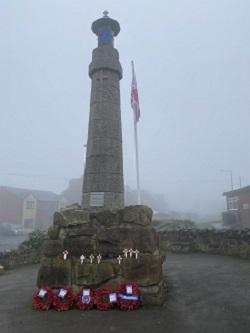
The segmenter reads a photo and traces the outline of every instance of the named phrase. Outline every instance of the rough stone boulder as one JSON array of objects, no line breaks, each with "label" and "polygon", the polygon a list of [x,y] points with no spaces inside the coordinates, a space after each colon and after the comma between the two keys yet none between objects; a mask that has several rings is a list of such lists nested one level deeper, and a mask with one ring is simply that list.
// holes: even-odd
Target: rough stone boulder
[{"label": "rough stone boulder", "polygon": [[38,286],[50,286],[55,289],[59,288],[63,286],[70,286],[71,284],[71,261],[69,260],[63,260],[59,257],[61,256],[50,258],[49,258],[45,256],[42,258],[41,265],[38,275]]},{"label": "rough stone boulder", "polygon": [[[55,289],[64,286],[71,286],[76,293],[83,285],[95,289],[108,286],[115,290],[123,282],[135,282],[141,287],[145,304],[163,304],[165,296],[165,287],[162,271],[162,266],[164,259],[159,250],[159,237],[152,225],[152,210],[145,206],[131,206],[118,210],[105,210],[97,212],[90,212],[77,206],[69,209],[65,209],[55,213],[53,226],[49,228],[48,233],[49,239],[44,243],[43,256],[38,274],[37,283],[39,287],[47,285]],[[125,256],[124,249],[139,250],[138,259],[134,253]],[[68,253],[67,259],[63,258],[63,253],[66,249]],[[97,260],[98,253],[102,257],[99,264]],[[90,258],[91,254],[96,258],[91,262]],[[80,258],[83,254],[85,258],[82,263]],[[117,260],[118,256],[122,257],[121,263]]]},{"label": "rough stone boulder", "polygon": [[138,206],[129,206],[120,211],[123,223],[127,223],[136,224],[144,226],[148,226],[151,224],[152,218],[152,213],[153,215],[152,209],[146,206],[142,206],[136,205]]}]

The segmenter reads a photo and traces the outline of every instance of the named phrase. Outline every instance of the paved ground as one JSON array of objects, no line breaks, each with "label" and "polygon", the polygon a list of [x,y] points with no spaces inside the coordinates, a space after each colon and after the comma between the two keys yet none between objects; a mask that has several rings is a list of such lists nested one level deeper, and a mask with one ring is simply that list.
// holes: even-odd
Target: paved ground
[{"label": "paved ground", "polygon": [[10,271],[0,277],[0,333],[64,333],[73,332],[104,333],[109,332],[130,333],[155,333],[159,332],[180,333],[250,333],[250,262],[233,258],[208,255],[194,254],[192,255],[170,255],[167,260],[166,271],[169,287],[168,299],[164,307],[145,307],[138,311],[124,313],[117,310],[102,312],[96,310],[85,312],[74,310],[63,313],[58,313],[53,310],[46,312],[39,312],[31,309],[31,296],[35,288],[36,273],[38,266],[30,266]]}]

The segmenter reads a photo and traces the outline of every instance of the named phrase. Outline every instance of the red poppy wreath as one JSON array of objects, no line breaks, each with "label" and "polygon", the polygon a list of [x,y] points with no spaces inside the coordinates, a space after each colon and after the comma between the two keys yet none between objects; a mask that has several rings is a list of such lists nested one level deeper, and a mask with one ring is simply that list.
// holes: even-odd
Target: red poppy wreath
[{"label": "red poppy wreath", "polygon": [[51,308],[53,301],[53,293],[51,288],[47,287],[43,287],[34,293],[32,297],[32,305],[34,309],[39,310],[48,310]]},{"label": "red poppy wreath", "polygon": [[97,291],[96,296],[96,304],[98,309],[102,311],[106,311],[112,309],[116,303],[117,302],[117,298],[116,293],[113,292],[111,288],[104,288]]},{"label": "red poppy wreath", "polygon": [[95,294],[93,290],[86,288],[82,288],[78,293],[76,297],[76,303],[77,307],[81,310],[90,310],[94,307],[95,303]]},{"label": "red poppy wreath", "polygon": [[117,304],[120,310],[125,311],[132,311],[138,309],[141,304],[141,300],[142,300],[140,291],[139,286],[133,283],[123,283],[125,284],[121,284],[119,288],[117,293],[117,297],[118,299]]},{"label": "red poppy wreath", "polygon": [[59,290],[53,297],[53,306],[55,310],[60,311],[66,311],[70,309],[73,305],[74,300],[74,296],[71,289],[67,287],[66,287],[59,289]]}]

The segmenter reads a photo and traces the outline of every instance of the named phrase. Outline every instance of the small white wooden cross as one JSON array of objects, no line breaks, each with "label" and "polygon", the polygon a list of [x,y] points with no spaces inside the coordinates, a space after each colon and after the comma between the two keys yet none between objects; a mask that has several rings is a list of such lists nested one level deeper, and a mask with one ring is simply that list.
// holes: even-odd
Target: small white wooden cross
[{"label": "small white wooden cross", "polygon": [[135,258],[138,259],[138,256],[140,252],[138,249],[137,249],[132,252],[135,254]]},{"label": "small white wooden cross", "polygon": [[128,250],[130,257],[131,259],[132,257],[134,252],[133,249],[129,249],[129,252]]},{"label": "small white wooden cross", "polygon": [[69,253],[66,249],[64,252],[63,250],[63,259],[66,260],[67,260],[67,257]]},{"label": "small white wooden cross", "polygon": [[123,258],[119,255],[117,258],[118,262],[119,266],[120,265]]},{"label": "small white wooden cross", "polygon": [[97,260],[97,263],[100,264],[102,257],[101,253],[100,255],[99,253],[97,257],[96,256]]},{"label": "small white wooden cross", "polygon": [[83,263],[86,258],[83,254],[80,256],[80,263],[83,264]]},{"label": "small white wooden cross", "polygon": [[93,254],[92,254],[89,256],[90,262],[92,264],[95,258]]},{"label": "small white wooden cross", "polygon": [[129,250],[128,249],[124,249],[123,251],[125,259],[126,257],[127,259],[128,255]]}]

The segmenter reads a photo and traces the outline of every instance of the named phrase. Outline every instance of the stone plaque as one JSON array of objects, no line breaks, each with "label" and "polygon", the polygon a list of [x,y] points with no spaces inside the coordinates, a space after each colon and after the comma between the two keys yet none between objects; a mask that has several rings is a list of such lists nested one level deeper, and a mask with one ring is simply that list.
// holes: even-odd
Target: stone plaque
[{"label": "stone plaque", "polygon": [[91,192],[90,195],[90,207],[103,207],[104,205],[104,192]]}]

